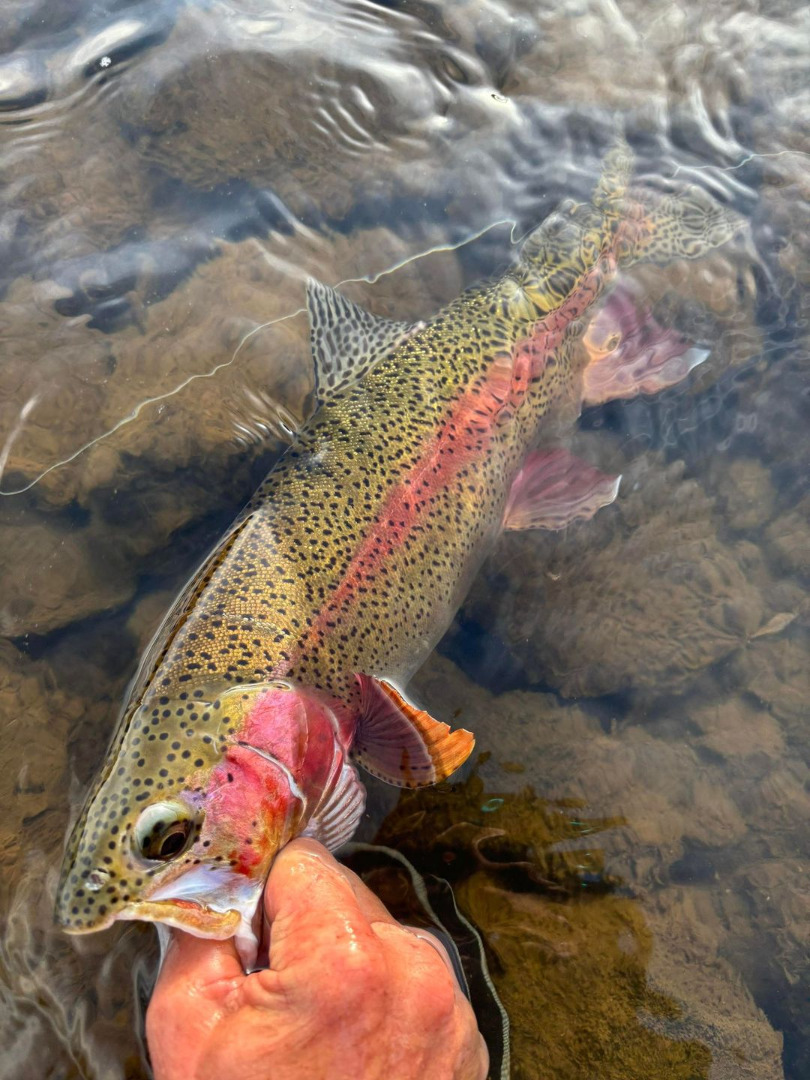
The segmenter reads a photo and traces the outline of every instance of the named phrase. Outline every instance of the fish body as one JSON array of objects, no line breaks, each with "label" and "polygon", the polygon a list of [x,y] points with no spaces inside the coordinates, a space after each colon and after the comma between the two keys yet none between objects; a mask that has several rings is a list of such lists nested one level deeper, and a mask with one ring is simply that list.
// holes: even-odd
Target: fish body
[{"label": "fish body", "polygon": [[545,419],[564,410],[575,416],[584,401],[589,354],[582,341],[590,310],[615,280],[619,267],[641,259],[701,254],[732,236],[737,223],[704,198],[646,204],[627,194],[630,155],[621,146],[611,154],[591,204],[567,205],[526,239],[517,263],[496,283],[467,291],[419,328],[378,322],[323,286],[309,286],[317,408],[239,519],[181,596],[141,666],[109,755],[67,847],[56,917],[70,933],[99,929],[117,919],[145,917],[213,937],[236,936],[247,964],[256,949],[251,921],[273,856],[294,835],[315,835],[334,848],[352,836],[365,797],[353,761],[394,783],[413,786],[437,781],[452,772],[472,751],[472,735],[449,729],[407,703],[400,690],[446,631],[477,569],[504,528],[558,527],[615,497],[616,481],[537,447]]}]

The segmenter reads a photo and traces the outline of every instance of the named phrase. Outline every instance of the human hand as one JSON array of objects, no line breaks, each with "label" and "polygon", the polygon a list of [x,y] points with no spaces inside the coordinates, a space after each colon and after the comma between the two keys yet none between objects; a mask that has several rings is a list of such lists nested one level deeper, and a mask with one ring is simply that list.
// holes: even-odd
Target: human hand
[{"label": "human hand", "polygon": [[295,840],[276,857],[263,898],[270,927],[269,967],[245,976],[232,939],[218,943],[175,931],[148,1008],[146,1030],[156,1080],[436,1080],[485,1080],[489,1058],[470,1005],[459,988],[442,945],[400,925],[355,874],[341,865],[317,841]]}]

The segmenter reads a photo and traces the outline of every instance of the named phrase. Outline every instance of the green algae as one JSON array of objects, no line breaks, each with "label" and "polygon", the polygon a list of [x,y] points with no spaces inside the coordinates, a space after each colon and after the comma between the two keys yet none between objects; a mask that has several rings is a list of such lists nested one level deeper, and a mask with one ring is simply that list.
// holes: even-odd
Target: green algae
[{"label": "green algae", "polygon": [[639,907],[630,899],[608,895],[593,895],[567,899],[565,903],[543,894],[512,892],[491,873],[478,871],[460,885],[456,898],[467,916],[476,924],[496,959],[493,969],[494,980],[511,1022],[515,1080],[532,1078],[622,1080],[693,1080],[709,1076],[711,1050],[695,1040],[672,1040],[649,1027],[645,1017],[677,1020],[681,1011],[673,1000],[648,988],[645,969],[654,943]]},{"label": "green algae", "polygon": [[681,1011],[676,1001],[648,986],[647,969],[654,942],[639,905],[605,869],[603,854],[592,842],[601,832],[624,825],[624,819],[590,817],[579,800],[549,801],[526,788],[517,794],[490,793],[476,774],[463,783],[417,792],[407,792],[379,829],[377,842],[398,848],[424,873],[433,873],[451,881],[461,910],[478,928],[486,942],[493,979],[512,1024],[513,1077],[517,1080],[694,1080],[710,1076],[711,1050],[699,1041],[668,1036],[659,1029],[676,1027]]}]

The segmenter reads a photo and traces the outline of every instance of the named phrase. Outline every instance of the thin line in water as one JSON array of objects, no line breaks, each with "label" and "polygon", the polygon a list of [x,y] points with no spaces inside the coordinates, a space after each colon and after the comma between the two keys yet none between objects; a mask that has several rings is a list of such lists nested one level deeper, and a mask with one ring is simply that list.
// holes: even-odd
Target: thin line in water
[{"label": "thin line in water", "polygon": [[39,394],[33,394],[22,408],[17,421],[7,438],[0,454],[0,480],[2,478],[11,449],[18,436],[22,430],[26,420],[39,398]]},{"label": "thin line in water", "polygon": [[[72,462],[94,446],[105,440],[139,417],[142,411],[150,405],[164,401],[180,392],[196,380],[211,378],[235,362],[243,346],[259,331],[293,318],[305,312],[305,307],[300,308],[255,327],[241,339],[230,359],[216,365],[209,371],[191,375],[174,388],[162,394],[145,399],[135,406],[133,410],[108,429],[81,446],[70,455],[50,465],[25,485],[17,489],[0,491],[0,496],[7,497],[22,494],[30,490],[50,473]],[[457,250],[478,239],[494,228],[507,224],[512,226],[510,237],[514,244],[517,224],[514,220],[506,218],[492,223],[455,244],[440,245],[407,257],[398,263],[373,275],[342,279],[335,287],[351,283],[375,283],[385,276],[432,254]],[[22,409],[17,423],[7,439],[0,457],[0,479],[3,474],[12,444],[18,437],[30,412],[38,399],[38,395],[34,395]]]},{"label": "thin line in water", "polygon": [[753,160],[769,158],[775,158],[787,155],[794,155],[802,157],[810,157],[810,153],[805,151],[787,149],[781,151],[769,153],[754,153],[750,154],[734,165],[724,167],[712,165],[697,165],[693,166],[683,165],[678,165],[672,174],[674,178],[682,169],[692,171],[712,170],[719,172],[728,172],[737,170]]}]

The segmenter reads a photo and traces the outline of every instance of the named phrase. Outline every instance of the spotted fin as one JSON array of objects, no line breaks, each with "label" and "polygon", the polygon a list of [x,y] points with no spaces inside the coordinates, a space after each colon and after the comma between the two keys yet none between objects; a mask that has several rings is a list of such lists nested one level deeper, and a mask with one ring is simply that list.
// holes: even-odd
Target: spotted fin
[{"label": "spotted fin", "polygon": [[622,220],[617,231],[616,253],[619,266],[626,267],[641,262],[665,263],[678,258],[692,259],[701,257],[730,240],[745,227],[744,219],[733,211],[717,202],[702,188],[691,185],[681,191],[666,195],[650,190],[635,189],[628,194]]},{"label": "spotted fin", "polygon": [[604,474],[561,448],[531,452],[513,482],[504,515],[503,528],[507,530],[544,529],[554,531],[561,530],[574,521],[589,519],[602,507],[614,501],[618,492],[621,477]]},{"label": "spotted fin", "polygon": [[638,300],[628,286],[619,285],[591,322],[582,340],[590,361],[583,374],[583,405],[594,405],[621,398],[631,398],[641,393],[652,394],[678,383],[709,356],[709,351],[694,347],[675,329],[664,329],[653,317],[649,308]]},{"label": "spotted fin", "polygon": [[359,779],[354,766],[344,762],[336,782],[329,792],[324,795],[312,815],[302,835],[315,838],[331,851],[337,850],[351,838],[356,829],[365,806],[365,789]]},{"label": "spotted fin", "polygon": [[310,324],[310,343],[315,372],[315,394],[318,407],[340,391],[359,380],[384,356],[422,325],[396,322],[376,317],[328,286],[311,278],[307,280],[306,301]]},{"label": "spotted fin", "polygon": [[468,758],[474,746],[474,736],[463,728],[452,732],[446,724],[437,721],[408,702],[389,684],[366,675],[357,675],[361,691],[361,717],[352,751],[357,761],[369,772],[395,786],[413,788],[434,784],[448,777]]}]

